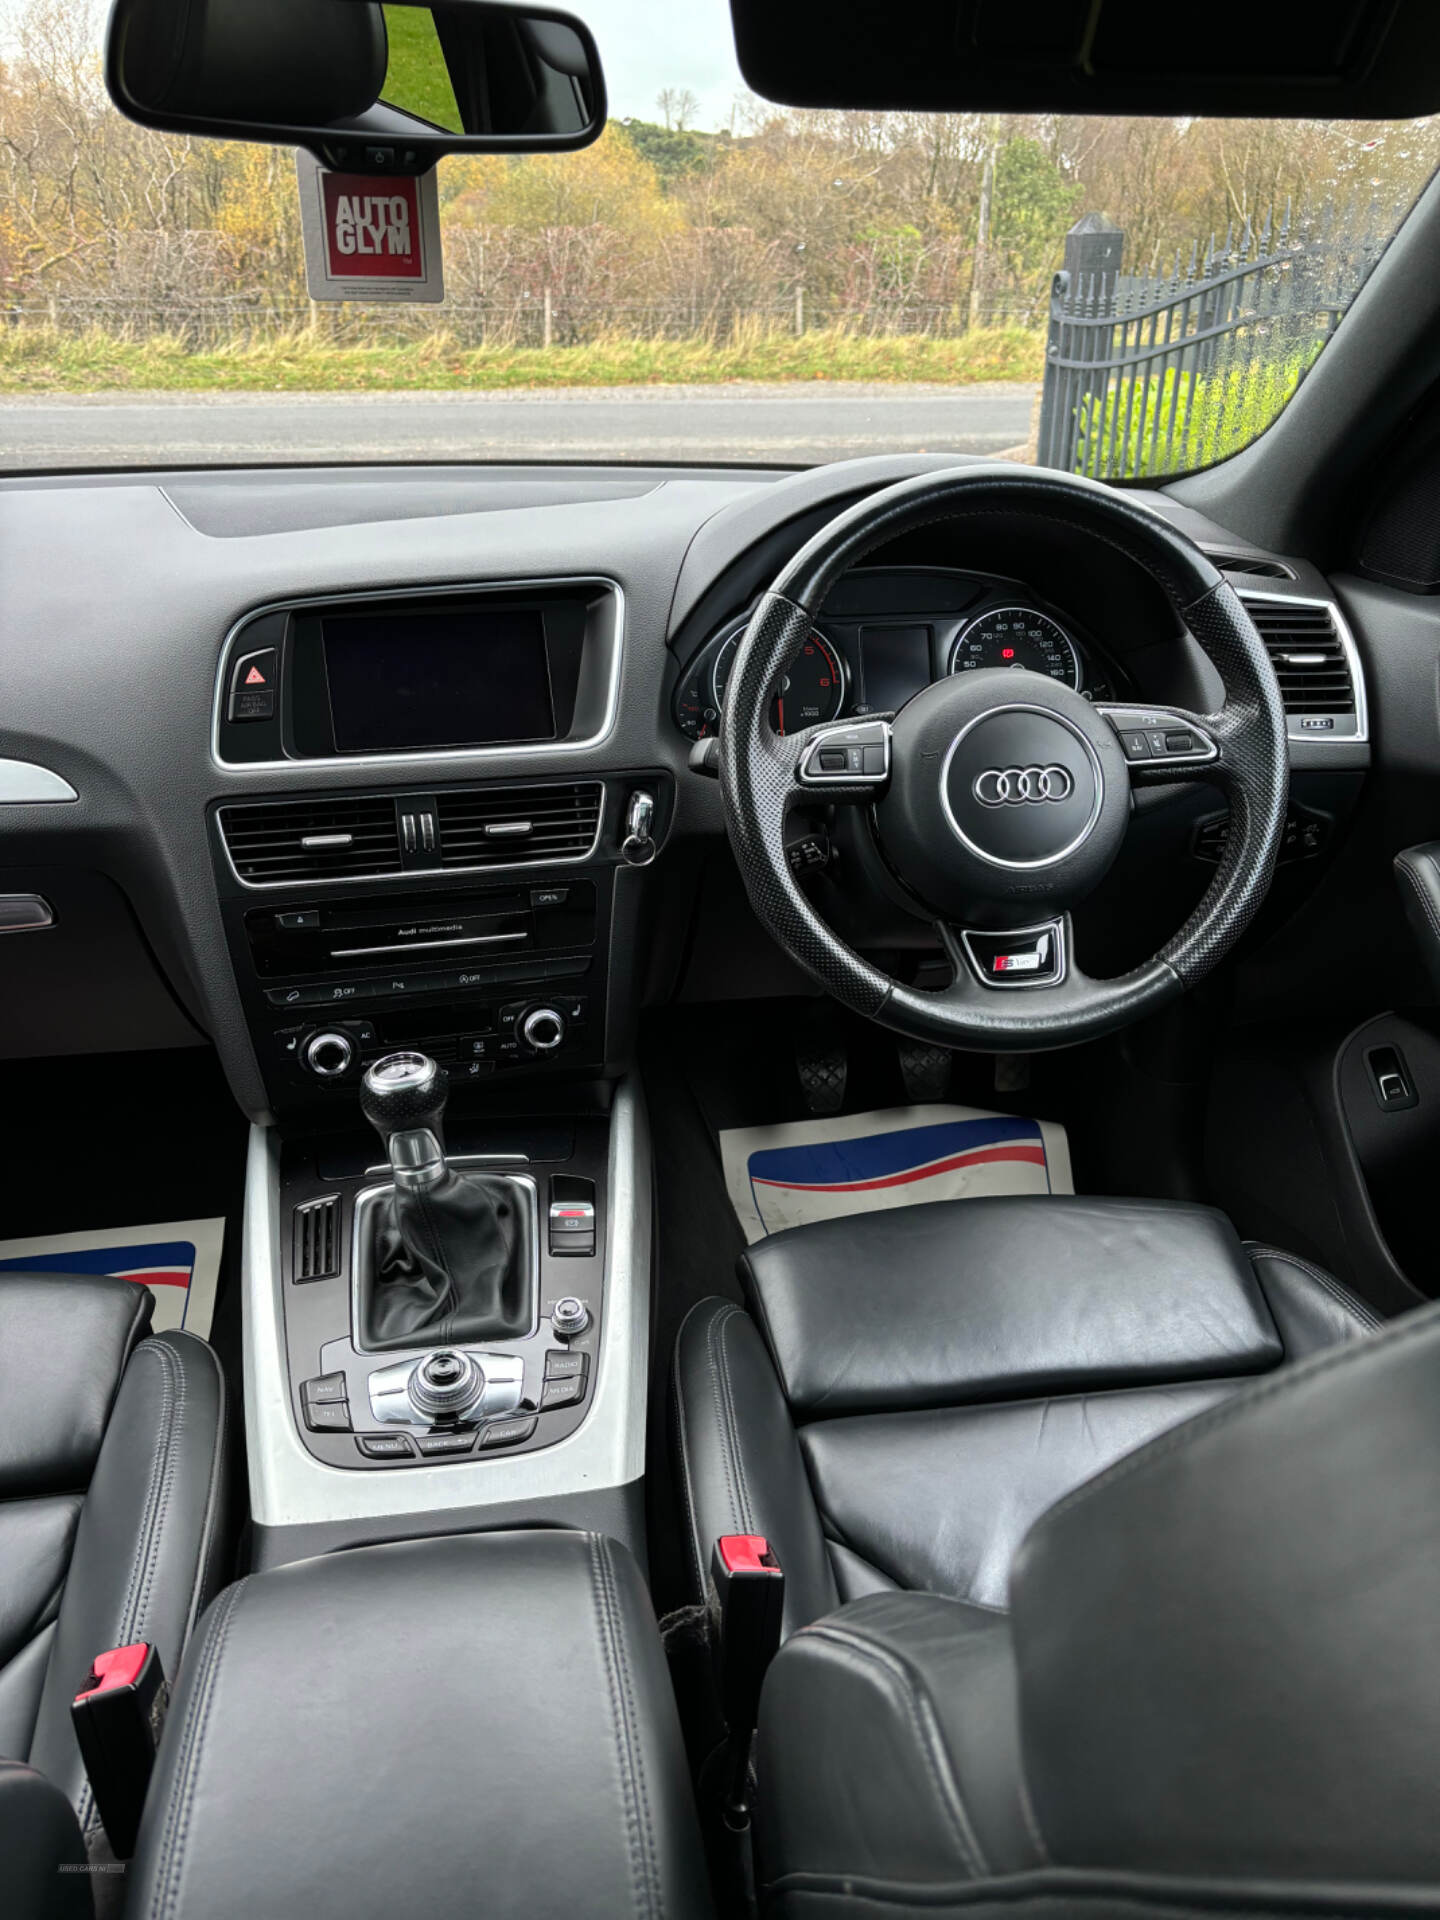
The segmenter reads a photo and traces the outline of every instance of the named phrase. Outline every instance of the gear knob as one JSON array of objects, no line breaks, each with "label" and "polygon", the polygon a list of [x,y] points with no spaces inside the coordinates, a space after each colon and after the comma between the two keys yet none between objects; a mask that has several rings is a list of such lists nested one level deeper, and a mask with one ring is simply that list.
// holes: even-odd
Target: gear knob
[{"label": "gear knob", "polygon": [[404,1051],[391,1054],[373,1063],[363,1075],[360,1095],[362,1111],[385,1143],[395,1165],[397,1137],[426,1133],[432,1138],[435,1154],[444,1154],[441,1127],[448,1094],[448,1075],[433,1059],[419,1052]]}]

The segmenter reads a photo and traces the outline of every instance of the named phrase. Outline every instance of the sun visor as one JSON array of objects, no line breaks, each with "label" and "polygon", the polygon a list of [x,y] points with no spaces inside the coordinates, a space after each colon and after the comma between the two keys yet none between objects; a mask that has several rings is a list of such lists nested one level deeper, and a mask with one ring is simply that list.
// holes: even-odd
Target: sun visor
[{"label": "sun visor", "polygon": [[1440,7],[1432,0],[1238,0],[1208,0],[1203,8],[1163,9],[1148,0],[912,0],[898,7],[884,0],[731,0],[739,63],[746,82],[764,97],[786,105],[871,110],[1053,112],[1363,119],[1419,117],[1440,108]]}]

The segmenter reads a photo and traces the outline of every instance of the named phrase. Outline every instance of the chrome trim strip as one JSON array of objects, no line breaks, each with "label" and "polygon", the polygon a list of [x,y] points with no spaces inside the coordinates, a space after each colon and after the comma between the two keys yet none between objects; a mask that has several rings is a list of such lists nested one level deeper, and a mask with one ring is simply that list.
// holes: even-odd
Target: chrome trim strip
[{"label": "chrome trim strip", "polygon": [[308,1453],[295,1430],[285,1344],[280,1238],[279,1141],[275,1128],[252,1127],[248,1152],[242,1265],[244,1392],[251,1508],[256,1523],[269,1527],[347,1520],[367,1520],[508,1502],[548,1499],[630,1485],[642,1476],[644,1464],[652,1216],[650,1146],[642,1093],[629,1076],[617,1085],[611,1121],[604,1316],[590,1413],[571,1435],[538,1452],[374,1473],[325,1466]]},{"label": "chrome trim strip", "polygon": [[[221,846],[235,882],[245,890],[272,892],[278,889],[325,887],[340,885],[381,885],[453,875],[504,873],[532,868],[583,865],[595,858],[603,835],[609,801],[609,789],[606,780],[583,771],[572,775],[554,775],[553,780],[569,779],[575,784],[599,787],[600,801],[594,838],[587,849],[563,855],[485,863],[475,866],[444,865],[433,867],[413,867],[387,873],[354,873],[333,876],[250,882],[239,875],[221,822],[225,813],[238,806],[292,806],[312,796],[308,791],[227,802],[215,808]],[[389,798],[391,794],[382,789],[375,795],[353,796],[359,798]],[[442,793],[470,791],[469,782],[465,787],[441,788]],[[539,778],[526,783],[529,789],[551,783]],[[496,783],[490,791],[506,791],[511,783]],[[291,767],[305,763],[289,762]]]},{"label": "chrome trim strip", "polygon": [[0,935],[50,929],[55,923],[55,916],[51,904],[44,896],[33,893],[0,894]]},{"label": "chrome trim strip", "polygon": [[466,947],[528,939],[528,932],[521,931],[479,936],[465,936],[439,940],[393,944],[345,949],[331,949],[329,956],[333,959],[400,953],[447,948]]},{"label": "chrome trim strip", "polygon": [[[278,768],[286,769],[385,766],[420,766],[503,757],[581,752],[601,745],[614,729],[618,711],[625,636],[625,596],[619,583],[606,575],[588,575],[451,583],[309,596],[265,603],[246,612],[231,626],[222,645],[216,675],[210,743],[211,763],[222,772],[244,774]],[[583,738],[526,744],[517,743],[377,754],[293,758],[248,762],[228,762],[221,757],[219,736],[227,676],[236,640],[251,622],[266,615],[356,603],[406,602],[425,598],[510,594],[568,588],[601,589],[609,595],[614,617],[610,632],[609,678],[599,730]]]},{"label": "chrome trim strip", "polygon": [[0,805],[73,803],[80,798],[75,788],[61,776],[43,765],[11,759],[0,759]]},{"label": "chrome trim strip", "polygon": [[1259,601],[1277,605],[1322,607],[1329,613],[1349,671],[1355,700],[1355,731],[1347,733],[1306,730],[1300,724],[1304,716],[1286,714],[1287,738],[1291,741],[1303,741],[1317,745],[1345,746],[1369,741],[1367,685],[1358,646],[1338,601],[1313,595],[1291,594],[1241,587],[1227,580],[1242,602]]},{"label": "chrome trim strip", "polygon": [[[1101,814],[1105,793],[1104,774],[1094,749],[1080,728],[1062,714],[1024,702],[1011,702],[982,712],[966,724],[952,741],[941,767],[939,779],[941,804],[948,824],[957,838],[975,856],[990,865],[1012,871],[1029,871],[1051,867],[1073,855],[1091,834]],[[1026,861],[1011,860],[989,853],[969,838],[954,814],[948,790],[948,776],[955,754],[968,733],[978,726],[1001,715],[1013,712],[1032,713],[1062,725],[1080,742],[1091,770],[1094,787],[1094,801],[1087,821],[1078,834],[1064,847],[1043,859]]]}]

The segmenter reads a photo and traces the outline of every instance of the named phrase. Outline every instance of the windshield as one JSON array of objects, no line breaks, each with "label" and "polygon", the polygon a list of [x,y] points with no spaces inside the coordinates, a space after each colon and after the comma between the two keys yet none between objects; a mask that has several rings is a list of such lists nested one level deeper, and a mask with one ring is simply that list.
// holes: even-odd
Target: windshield
[{"label": "windshield", "polygon": [[[1440,158],[1440,122],[1358,124],[782,111],[747,93],[739,77],[725,0],[578,0],[605,60],[612,119],[594,147],[556,156],[449,158],[438,170],[446,297],[441,306],[314,304],[308,297],[294,156],[288,150],[142,131],[108,105],[100,72],[104,16],[99,0],[0,0],[0,460],[32,470],[268,462],[501,459],[802,464],[879,451],[980,452],[1118,479],[1181,473],[1226,457],[1262,431],[1292,395]],[[392,77],[420,71],[405,9],[390,6]],[[454,119],[443,84],[419,104],[440,125]]]}]

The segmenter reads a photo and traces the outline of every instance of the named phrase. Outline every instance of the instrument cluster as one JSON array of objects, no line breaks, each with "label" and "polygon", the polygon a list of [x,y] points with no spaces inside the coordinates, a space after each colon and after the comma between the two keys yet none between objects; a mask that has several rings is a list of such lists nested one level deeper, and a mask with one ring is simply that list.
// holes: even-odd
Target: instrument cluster
[{"label": "instrument cluster", "polygon": [[[771,696],[770,725],[781,735],[846,717],[895,712],[925,686],[948,674],[988,669],[1027,669],[1062,682],[1094,700],[1121,697],[1127,690],[1123,676],[1079,633],[1075,622],[1014,581],[950,569],[857,569],[839,582],[795,663]],[[675,722],[688,739],[703,739],[717,730],[732,664],[749,620],[748,612],[729,621],[703,644],[681,675],[672,704]]]}]

